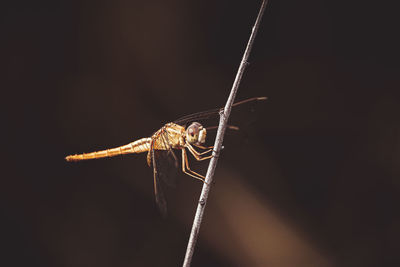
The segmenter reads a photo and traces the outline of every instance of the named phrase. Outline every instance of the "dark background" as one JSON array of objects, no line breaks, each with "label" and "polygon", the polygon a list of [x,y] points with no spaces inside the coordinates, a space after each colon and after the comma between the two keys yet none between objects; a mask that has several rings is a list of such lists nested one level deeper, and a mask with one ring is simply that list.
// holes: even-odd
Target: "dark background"
[{"label": "dark background", "polygon": [[[63,161],[66,155],[118,146],[149,135],[164,123],[186,114],[220,106],[225,103],[260,3],[256,1],[121,1],[15,1],[2,5],[1,14],[2,114],[3,151],[1,183],[1,220],[2,266],[178,266],[182,263],[201,186],[198,181],[178,173],[179,183],[175,189],[167,189],[169,216],[165,221],[160,217],[154,203],[152,173],[142,154],[73,164]],[[275,1],[268,4],[237,99],[266,95],[270,99],[258,109],[243,132],[227,136],[217,169],[192,266],[399,266],[400,135],[398,9],[382,1]],[[195,169],[205,174],[207,164],[192,163]]]}]

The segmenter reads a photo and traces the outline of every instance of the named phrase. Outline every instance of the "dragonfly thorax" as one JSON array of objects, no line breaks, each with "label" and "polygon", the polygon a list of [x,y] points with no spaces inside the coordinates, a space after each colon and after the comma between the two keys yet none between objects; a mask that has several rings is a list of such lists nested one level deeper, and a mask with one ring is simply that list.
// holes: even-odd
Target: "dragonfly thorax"
[{"label": "dragonfly thorax", "polygon": [[197,122],[193,122],[186,130],[186,140],[191,144],[201,144],[205,143],[206,135],[206,128],[204,128],[201,124]]}]

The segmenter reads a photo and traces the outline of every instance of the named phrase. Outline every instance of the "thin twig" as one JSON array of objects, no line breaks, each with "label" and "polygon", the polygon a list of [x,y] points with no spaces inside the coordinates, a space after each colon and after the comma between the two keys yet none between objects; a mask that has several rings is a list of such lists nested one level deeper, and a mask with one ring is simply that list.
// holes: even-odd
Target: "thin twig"
[{"label": "thin twig", "polygon": [[229,96],[223,111],[220,114],[219,126],[218,129],[214,146],[213,156],[210,161],[206,175],[206,181],[203,186],[196,212],[189,240],[183,265],[185,267],[190,266],[200,227],[209,193],[218,159],[219,154],[222,146],[224,134],[227,127],[227,124],[233,103],[240,83],[246,66],[248,63],[247,61],[262,17],[268,0],[263,0],[256,20],[254,25],[237,73]]}]

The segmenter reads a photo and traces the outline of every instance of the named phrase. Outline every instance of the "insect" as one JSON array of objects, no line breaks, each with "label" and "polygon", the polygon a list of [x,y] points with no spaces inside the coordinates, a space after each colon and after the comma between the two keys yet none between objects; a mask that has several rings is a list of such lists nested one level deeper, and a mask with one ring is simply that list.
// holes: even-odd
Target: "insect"
[{"label": "insect", "polygon": [[[210,110],[196,113],[185,116],[166,124],[158,130],[150,137],[141,138],[128,144],[113,148],[94,152],[70,155],[65,158],[68,162],[103,158],[126,154],[139,153],[147,152],[147,163],[149,167],[153,167],[154,190],[155,194],[156,202],[162,214],[166,215],[166,203],[164,195],[160,186],[160,176],[166,175],[160,167],[165,164],[165,160],[173,160],[173,165],[178,166],[178,159],[173,150],[181,150],[181,165],[183,173],[201,181],[205,182],[205,177],[190,168],[187,151],[192,154],[197,161],[202,161],[212,158],[212,146],[204,146],[207,134],[207,129],[200,123],[196,121],[216,117],[223,108],[217,108]],[[255,97],[234,103],[233,107],[246,103],[255,101],[266,100],[266,97]],[[167,158],[160,155],[167,153]],[[201,148],[201,151],[196,150]]]}]

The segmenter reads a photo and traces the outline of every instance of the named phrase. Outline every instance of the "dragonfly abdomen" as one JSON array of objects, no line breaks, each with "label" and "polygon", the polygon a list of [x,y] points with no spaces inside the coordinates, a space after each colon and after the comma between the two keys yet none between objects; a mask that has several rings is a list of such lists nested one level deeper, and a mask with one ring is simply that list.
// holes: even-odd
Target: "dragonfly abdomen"
[{"label": "dragonfly abdomen", "polygon": [[138,140],[137,140],[126,145],[114,148],[98,151],[94,152],[71,155],[65,157],[66,161],[77,161],[94,159],[117,156],[124,154],[140,153],[148,151],[150,147],[151,138],[143,138]]}]

